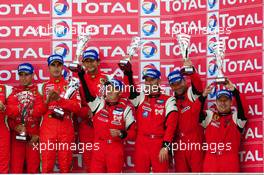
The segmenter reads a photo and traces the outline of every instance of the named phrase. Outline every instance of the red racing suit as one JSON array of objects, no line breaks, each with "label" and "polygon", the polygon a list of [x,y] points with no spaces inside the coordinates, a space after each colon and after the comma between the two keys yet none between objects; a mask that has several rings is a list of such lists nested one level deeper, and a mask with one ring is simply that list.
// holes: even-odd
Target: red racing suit
[{"label": "red racing suit", "polygon": [[[198,73],[195,72],[190,76],[191,80],[191,84],[192,84],[182,96],[176,96],[175,94],[176,100],[176,104],[179,111],[179,115],[177,128],[175,134],[174,140],[175,144],[179,145],[183,143],[193,143],[202,145],[203,139],[203,130],[199,122],[199,112],[200,108],[195,106],[195,101],[198,97],[199,94],[203,91],[202,82]],[[177,172],[201,172],[202,170],[203,154],[203,150],[179,150],[178,148],[174,150],[175,170]]]},{"label": "red racing suit", "polygon": [[[68,81],[61,77],[62,78],[50,78],[50,81],[40,85],[39,90],[43,95],[43,99],[45,102],[51,89],[59,92],[61,98],[57,101],[50,102],[48,105],[48,110],[43,117],[43,119],[40,128],[40,150],[42,150],[41,146],[43,146],[43,151],[41,152],[42,160],[42,173],[49,173],[53,172],[53,170],[56,158],[56,153],[58,153],[58,160],[60,172],[65,173],[70,172],[71,168],[73,152],[70,148],[71,144],[74,143],[74,130],[72,118],[72,114],[79,112],[80,108],[80,98],[78,89],[69,99],[64,99],[64,95],[68,88]],[[65,113],[64,112],[63,121],[52,117],[53,109],[59,107],[63,109]]]},{"label": "red racing suit", "polygon": [[239,149],[240,145],[241,133],[245,126],[247,120],[245,116],[245,105],[244,100],[241,100],[239,93],[236,89],[232,92],[236,100],[237,106],[237,111],[229,114],[222,115],[216,112],[209,110],[203,111],[204,101],[205,103],[205,98],[201,96],[199,99],[200,103],[197,105],[201,107],[200,117],[200,121],[202,125],[205,129],[205,138],[209,148],[210,148],[210,145],[215,145],[216,143],[215,149],[208,149],[206,152],[203,167],[203,172],[239,172],[240,167],[239,164]]},{"label": "red racing suit", "polygon": [[[124,148],[123,139],[125,138],[130,139],[135,137],[135,124],[133,108],[129,104],[129,100],[122,98],[116,103],[109,104],[102,98],[97,97],[94,101],[90,102],[89,105],[94,115],[92,119],[95,133],[94,138],[94,144],[98,144],[99,149],[93,149],[92,158],[91,168],[91,172],[96,173],[101,173],[105,172],[112,173],[118,173],[122,172],[123,167],[124,163]],[[123,137],[112,137],[110,134],[110,129],[118,129],[123,133]]]},{"label": "red racing suit", "polygon": [[177,124],[178,115],[175,101],[176,101],[174,97],[170,97],[166,95],[160,93],[155,95],[145,95],[144,93],[140,93],[137,97],[131,100],[136,109],[136,125],[137,133],[135,149],[135,160],[136,172],[150,172],[150,168],[152,165],[152,172],[168,172],[168,168],[169,164],[167,161],[162,163],[159,160],[159,153],[162,147],[167,147],[172,141]]},{"label": "red racing suit", "polygon": [[[2,173],[7,174],[9,170],[10,154],[10,134],[8,124],[7,126],[6,116],[5,112],[2,112],[1,110],[0,115],[0,155],[0,173]],[[0,102],[1,100],[3,104],[6,104],[6,98],[10,95],[12,91],[12,87],[4,85],[0,85]]]},{"label": "red racing suit", "polygon": [[[77,116],[81,118],[81,120],[79,124],[79,134],[80,142],[85,143],[83,144],[89,143],[93,143],[94,135],[94,131],[93,126],[91,121],[92,120],[87,117],[90,112],[91,112],[90,109],[87,104],[85,97],[84,92],[82,87],[80,87],[81,103],[81,109]],[[102,96],[101,87],[103,85],[106,80],[106,76],[99,72],[98,74],[94,75],[89,74],[87,73],[84,75],[85,81],[89,89],[92,96]],[[83,158],[84,164],[86,168],[86,172],[88,173],[90,172],[92,151],[84,149],[83,156]]]},{"label": "red racing suit", "polygon": [[10,173],[23,173],[24,167],[24,161],[26,161],[27,169],[26,173],[39,173],[40,161],[40,154],[38,146],[38,142],[34,143],[34,145],[28,141],[18,141],[15,136],[19,134],[14,130],[18,125],[22,124],[22,116],[24,119],[24,124],[26,128],[26,133],[30,138],[34,135],[39,136],[39,127],[41,116],[46,112],[46,107],[43,102],[42,97],[38,92],[38,87],[32,84],[32,85],[26,87],[24,86],[14,87],[12,93],[7,100],[7,110],[6,112],[8,116],[8,122],[11,129],[11,160]]}]

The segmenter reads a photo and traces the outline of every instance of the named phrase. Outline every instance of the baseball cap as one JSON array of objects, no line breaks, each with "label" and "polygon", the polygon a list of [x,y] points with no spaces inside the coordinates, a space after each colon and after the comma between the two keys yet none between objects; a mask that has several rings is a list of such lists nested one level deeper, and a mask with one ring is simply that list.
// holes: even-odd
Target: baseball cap
[{"label": "baseball cap", "polygon": [[112,85],[113,87],[119,91],[121,91],[122,90],[124,85],[123,86],[123,82],[115,78],[111,78],[113,79],[107,81],[105,84],[105,86]]},{"label": "baseball cap", "polygon": [[184,79],[183,75],[181,74],[180,70],[177,70],[170,72],[167,78],[168,78],[169,84],[176,83],[174,82],[179,82]]},{"label": "baseball cap", "polygon": [[147,78],[145,77],[150,77],[156,79],[160,79],[161,74],[159,70],[152,64],[148,64],[150,65],[145,66],[143,72],[142,71],[143,75],[143,79]]},{"label": "baseball cap", "polygon": [[90,59],[97,60],[95,61],[99,60],[99,55],[97,51],[93,49],[89,49],[85,51],[84,51],[82,55],[82,61],[83,61],[89,58]]},{"label": "baseball cap", "polygon": [[226,90],[218,90],[216,94],[216,97],[217,99],[221,97],[221,96],[225,96],[230,99],[232,99],[232,93],[230,91]]},{"label": "baseball cap", "polygon": [[18,68],[18,73],[20,73],[24,72],[30,74],[32,74],[34,71],[34,67],[29,63],[23,63],[19,65]]},{"label": "baseball cap", "polygon": [[64,64],[64,61],[62,56],[57,54],[52,54],[54,55],[49,56],[47,62],[48,62],[48,66],[54,62],[55,61],[57,61],[63,64]]}]

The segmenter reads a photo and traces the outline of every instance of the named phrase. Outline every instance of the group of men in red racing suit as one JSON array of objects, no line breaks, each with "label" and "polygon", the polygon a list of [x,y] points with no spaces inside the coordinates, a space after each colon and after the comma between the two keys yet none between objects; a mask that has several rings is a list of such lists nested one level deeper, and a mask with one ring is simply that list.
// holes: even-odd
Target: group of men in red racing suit
[{"label": "group of men in red racing suit", "polygon": [[[81,118],[79,125],[79,134],[80,142],[98,144],[98,149],[84,150],[83,159],[87,172],[101,173],[106,172],[122,172],[124,161],[124,140],[135,140],[135,172],[168,172],[170,152],[174,155],[175,167],[175,172],[239,172],[238,150],[241,132],[245,125],[246,121],[244,101],[240,99],[239,93],[230,81],[225,85],[227,90],[221,90],[217,91],[216,104],[217,108],[215,112],[202,111],[206,97],[212,90],[211,86],[207,87],[204,91],[200,77],[196,71],[186,76],[179,70],[172,71],[168,76],[169,84],[174,93],[174,97],[163,94],[160,84],[161,80],[160,71],[153,65],[148,65],[144,68],[143,77],[145,88],[141,93],[136,91],[131,64],[129,69],[124,70],[124,81],[115,77],[110,79],[100,71],[100,61],[98,52],[92,49],[83,52],[82,59],[82,67],[75,76],[79,77],[80,87],[70,87],[68,82],[62,75],[64,61],[62,55],[51,55],[48,59],[48,66],[50,74],[50,80],[37,86],[33,84],[34,68],[30,63],[22,63],[18,68],[20,85],[13,88],[4,85],[0,85],[0,102],[1,130],[0,141],[7,144],[0,145],[0,172],[5,173],[9,172],[16,173],[26,172],[31,173],[39,173],[40,155],[42,162],[42,173],[53,172],[57,155],[59,168],[62,173],[71,172],[72,159],[73,153],[69,148],[60,150],[56,147],[61,144],[71,145],[74,141],[73,113]],[[183,150],[175,149],[175,145],[188,142],[197,143],[231,143],[231,151],[215,151],[218,153],[212,153],[208,150]],[[231,112],[232,96],[236,98],[238,112]],[[125,85],[130,85],[129,93],[123,93]],[[193,66],[190,60],[184,62],[184,66]],[[191,86],[189,86],[185,77],[189,76],[191,80]],[[75,88],[70,96],[67,96],[69,88]],[[232,168],[227,168],[227,162],[231,161]],[[24,133],[26,140],[18,140],[23,138]],[[23,168],[26,161],[26,170]],[[53,149],[49,149],[51,145]]]}]

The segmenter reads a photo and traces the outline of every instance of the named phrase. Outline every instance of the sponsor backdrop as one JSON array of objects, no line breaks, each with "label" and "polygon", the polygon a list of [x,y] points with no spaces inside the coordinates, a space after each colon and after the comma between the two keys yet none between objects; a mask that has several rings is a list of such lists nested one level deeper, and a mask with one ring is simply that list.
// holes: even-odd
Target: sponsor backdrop
[{"label": "sponsor backdrop", "polygon": [[[52,53],[62,54],[67,62],[73,61],[75,53],[78,32],[91,32],[92,38],[87,46],[96,48],[100,53],[101,61],[101,69],[106,73],[123,76],[117,64],[125,54],[133,36],[141,36],[143,43],[139,53],[132,59],[136,82],[141,82],[141,73],[144,66],[149,63],[155,64],[160,70],[162,74],[162,83],[167,86],[166,76],[171,71],[182,66],[182,59],[174,31],[179,29],[183,32],[188,32],[191,36],[190,57],[204,81],[204,85],[213,81],[217,73],[211,51],[212,44],[219,40],[224,40],[227,46],[225,58],[223,62],[223,71],[236,85],[240,91],[246,95],[249,109],[248,113],[249,121],[243,136],[243,145],[239,154],[242,172],[263,172],[263,124],[263,34],[264,30],[263,21],[263,8],[264,2],[260,0],[137,0],[53,0],[49,1],[39,0],[26,0],[22,1],[12,0],[7,1],[1,0],[0,7],[0,83],[16,85],[18,78],[16,70],[18,64],[24,62],[30,62],[35,66],[36,72],[35,80],[39,82],[48,80],[48,75],[46,59]],[[132,172],[134,167],[133,152],[133,142],[126,142],[127,154],[125,168],[127,172]],[[73,172],[84,172],[81,155],[75,153]],[[209,104],[214,101],[215,94],[210,94]],[[170,93],[169,88],[165,92]]]}]

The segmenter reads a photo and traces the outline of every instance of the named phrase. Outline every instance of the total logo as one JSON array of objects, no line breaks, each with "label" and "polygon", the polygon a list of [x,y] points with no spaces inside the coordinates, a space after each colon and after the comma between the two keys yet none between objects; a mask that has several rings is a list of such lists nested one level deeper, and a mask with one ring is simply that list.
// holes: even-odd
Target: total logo
[{"label": "total logo", "polygon": [[160,19],[158,18],[151,18],[153,19],[146,18],[142,18],[141,21],[141,37],[144,38],[144,37],[159,38],[160,36]]},{"label": "total logo", "polygon": [[212,55],[214,52],[214,48],[217,41],[218,43],[218,38],[215,36],[208,36],[207,41],[207,46],[208,44],[207,51],[207,55]]},{"label": "total logo", "polygon": [[53,17],[64,17],[71,16],[71,8],[70,4],[73,4],[70,2],[67,1],[69,0],[53,0]]},{"label": "total logo", "polygon": [[207,20],[208,24],[208,28],[209,32],[219,31],[217,30],[218,24],[219,19],[218,21],[219,18],[218,17],[218,13],[209,13],[208,16]]},{"label": "total logo", "polygon": [[71,37],[71,28],[72,24],[71,20],[53,20],[53,30],[54,32],[53,39],[62,39],[60,38],[67,39],[71,39],[72,35]]},{"label": "total logo", "polygon": [[151,41],[145,41],[142,46],[141,49],[142,49],[141,52],[141,60],[159,60],[160,58],[160,45],[159,40],[153,40]]},{"label": "total logo", "polygon": [[217,72],[218,68],[217,70],[218,67],[216,63],[216,61],[214,57],[210,58],[208,58],[208,67],[207,65],[208,69],[208,74],[207,74],[209,79],[210,78],[211,78],[216,76],[218,71]]},{"label": "total logo", "polygon": [[55,54],[62,55],[64,57],[66,57],[69,53],[69,48],[67,44],[63,42],[61,43],[59,43],[59,44],[55,46],[54,51]]},{"label": "total logo", "polygon": [[219,0],[207,0],[207,10],[218,10],[219,8]]},{"label": "total logo", "polygon": [[69,41],[62,41],[64,42],[58,41],[54,41],[53,44],[53,53],[56,54],[63,56],[64,60],[67,61],[71,61],[71,49],[69,48],[72,48],[72,43]]},{"label": "total logo", "polygon": [[144,16],[159,16],[160,14],[160,1],[154,0],[141,0],[141,15]]}]

